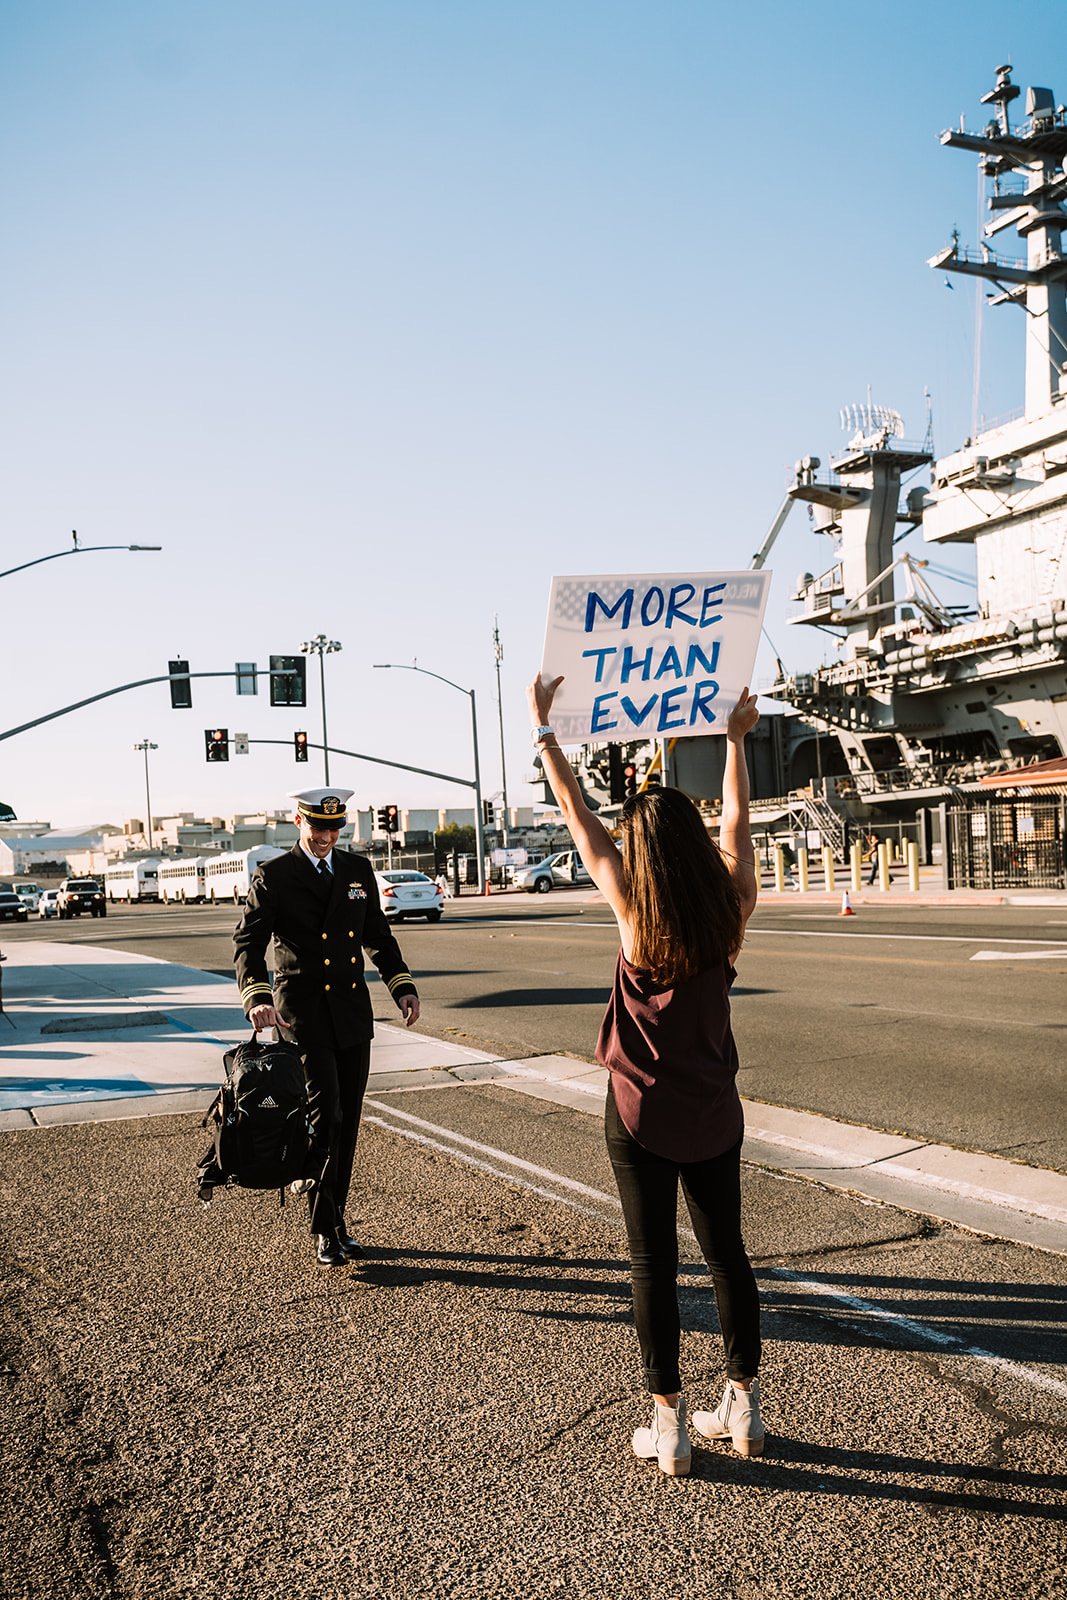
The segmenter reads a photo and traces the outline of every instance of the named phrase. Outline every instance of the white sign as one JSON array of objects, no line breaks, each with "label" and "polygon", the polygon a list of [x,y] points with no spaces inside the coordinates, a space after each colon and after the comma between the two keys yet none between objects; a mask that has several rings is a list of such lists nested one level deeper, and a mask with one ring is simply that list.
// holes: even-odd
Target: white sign
[{"label": "white sign", "polygon": [[493,866],[523,866],[527,864],[528,855],[525,847],[512,847],[510,848],[496,848],[490,853]]},{"label": "white sign", "polygon": [[763,571],[555,577],[552,582],[541,674],[546,682],[562,674],[565,679],[552,704],[551,719],[561,742],[618,741],[654,737],[673,738],[722,733],[743,688],[750,684],[772,573]]}]

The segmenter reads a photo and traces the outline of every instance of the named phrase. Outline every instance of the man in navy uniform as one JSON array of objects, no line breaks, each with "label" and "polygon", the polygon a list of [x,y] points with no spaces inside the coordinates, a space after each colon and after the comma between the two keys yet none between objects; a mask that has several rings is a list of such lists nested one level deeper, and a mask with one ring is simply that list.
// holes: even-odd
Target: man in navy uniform
[{"label": "man in navy uniform", "polygon": [[[322,1178],[310,1191],[311,1231],[317,1238],[317,1261],[324,1266],[337,1266],[364,1253],[344,1222],[363,1098],[369,1073],[373,1012],[364,972],[363,949],[367,951],[409,1027],[421,1012],[416,987],[383,914],[373,870],[365,857],[336,847],[351,789],[317,788],[294,794],[299,838],[291,851],[258,865],[234,937],[236,974],[244,1010],[254,1028],[280,1027],[289,1030],[302,1054],[316,1142],[325,1161]],[[265,965],[268,946],[273,945],[275,977],[273,989]]]}]

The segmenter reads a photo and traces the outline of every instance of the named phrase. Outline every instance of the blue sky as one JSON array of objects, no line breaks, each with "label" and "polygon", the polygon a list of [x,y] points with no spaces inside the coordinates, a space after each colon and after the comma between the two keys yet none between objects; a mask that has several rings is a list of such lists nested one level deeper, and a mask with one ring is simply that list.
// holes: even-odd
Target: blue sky
[{"label": "blue sky", "polygon": [[[197,671],[286,652],[320,631],[345,647],[327,662],[331,738],[339,745],[445,772],[470,772],[469,708],[454,691],[411,673],[375,673],[374,661],[412,659],[478,692],[485,792],[501,783],[491,630],[500,617],[510,800],[531,799],[524,685],[538,664],[552,574],[747,566],[779,504],[796,457],[839,448],[838,408],[867,394],[904,412],[909,436],[922,437],[928,385],[939,451],[971,431],[974,293],[924,266],[954,226],[976,239],[975,161],[937,145],[942,127],[979,119],[998,62],[1067,96],[1061,5],[899,4],[884,13],[843,4],[578,3],[235,3],[5,3],[0,6],[0,125],[7,248],[0,270],[3,351],[0,569],[67,546],[74,527],[85,544],[161,543],[162,554],[67,557],[2,581],[3,729],[186,656]],[[143,815],[143,764],[132,743],[153,739],[153,810],[219,814],[281,804],[288,790],[319,776],[279,747],[208,767],[202,729],[213,724],[280,739],[319,718],[196,684],[193,711],[172,712],[165,686],[135,691],[0,744],[0,795],[21,815],[70,824]],[[778,544],[767,631],[792,669],[820,660],[823,636],[785,625],[794,576],[827,556],[796,511]],[[1009,307],[986,319],[981,409],[998,416],[1022,401],[1022,318]],[[465,790],[338,759],[331,773],[365,804],[465,804]]]}]

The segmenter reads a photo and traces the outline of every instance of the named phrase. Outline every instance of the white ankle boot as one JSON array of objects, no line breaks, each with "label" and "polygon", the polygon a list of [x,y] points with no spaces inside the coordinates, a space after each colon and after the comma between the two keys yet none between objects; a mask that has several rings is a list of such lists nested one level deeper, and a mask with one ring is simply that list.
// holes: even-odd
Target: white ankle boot
[{"label": "white ankle boot", "polygon": [[728,1379],[721,1404],[714,1412],[696,1411],[692,1418],[694,1428],[705,1438],[715,1440],[729,1438],[735,1451],[745,1457],[757,1457],[763,1455],[765,1432],[760,1410],[759,1380],[753,1380],[747,1392]]},{"label": "white ankle boot", "polygon": [[653,1401],[653,1419],[651,1427],[639,1428],[633,1434],[632,1447],[635,1454],[642,1459],[657,1459],[661,1471],[669,1475],[682,1476],[689,1474],[691,1462],[691,1445],[686,1429],[686,1410],[684,1397],[679,1396],[674,1407],[667,1407]]}]

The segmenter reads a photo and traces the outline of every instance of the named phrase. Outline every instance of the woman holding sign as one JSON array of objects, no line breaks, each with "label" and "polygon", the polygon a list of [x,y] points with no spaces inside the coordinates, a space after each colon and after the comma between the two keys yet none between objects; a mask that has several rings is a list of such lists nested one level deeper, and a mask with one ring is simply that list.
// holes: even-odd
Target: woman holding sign
[{"label": "woman holding sign", "polygon": [[696,807],[680,790],[651,788],[627,800],[621,813],[621,855],[603,823],[587,807],[550,724],[551,705],[562,678],[544,684],[538,675],[527,692],[543,769],[583,861],[616,916],[622,946],[595,1054],[610,1072],[605,1124],[608,1149],[620,1195],[630,1248],[634,1310],[646,1382],[654,1402],[651,1426],[635,1430],[632,1449],[673,1476],[689,1473],[691,1449],[679,1369],[677,1194],[680,1179],[692,1223],[712,1276],[725,1350],[728,1381],[719,1408],[692,1414],[694,1430],[708,1439],[729,1439],[740,1455],[760,1456],[764,1440],[757,1375],[761,1352],[758,1292],[741,1234],[739,1164],[744,1122],[736,1084],[738,1058],[731,1030],[729,992],[745,926],[757,900],[757,881],[748,814],[749,792],[743,741],[758,719],[755,699],[743,690],[726,726],[727,753],[719,847],[713,843]]}]

